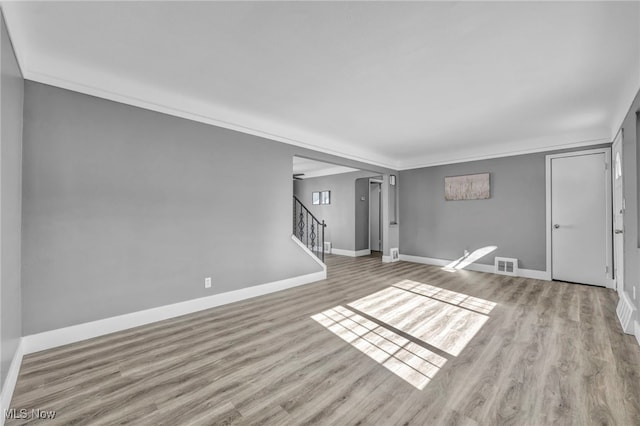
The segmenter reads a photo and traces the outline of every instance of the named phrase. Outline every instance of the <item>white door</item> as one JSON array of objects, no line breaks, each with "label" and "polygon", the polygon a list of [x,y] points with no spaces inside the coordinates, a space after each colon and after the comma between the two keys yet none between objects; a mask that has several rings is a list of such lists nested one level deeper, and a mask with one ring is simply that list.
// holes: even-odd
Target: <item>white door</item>
[{"label": "white door", "polygon": [[607,277],[606,210],[608,204],[606,200],[606,158],[604,153],[590,154],[552,158],[551,163],[551,192],[552,244],[552,279],[594,285],[605,286]]},{"label": "white door", "polygon": [[622,166],[622,132],[617,135],[612,148],[613,166],[613,210],[614,232],[614,274],[618,293],[621,293],[624,287],[624,229],[623,222],[624,208],[623,189]]},{"label": "white door", "polygon": [[370,183],[370,195],[369,200],[370,204],[369,208],[370,214],[370,250],[375,251],[381,251],[380,213],[381,191],[381,183]]}]

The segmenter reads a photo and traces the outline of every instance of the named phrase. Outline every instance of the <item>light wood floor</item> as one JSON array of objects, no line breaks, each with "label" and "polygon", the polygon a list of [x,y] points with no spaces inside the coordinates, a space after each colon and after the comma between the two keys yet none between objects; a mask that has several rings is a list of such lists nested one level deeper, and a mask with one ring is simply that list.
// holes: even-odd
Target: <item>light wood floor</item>
[{"label": "light wood floor", "polygon": [[56,419],[35,421],[8,420],[6,424],[101,424],[172,425],[262,424],[513,425],[640,425],[640,348],[633,337],[623,334],[615,316],[616,294],[611,290],[571,284],[546,282],[466,271],[451,273],[436,267],[400,262],[386,265],[375,257],[355,258],[328,256],[329,278],[325,281],[26,356],[24,360],[12,402],[12,409],[56,410]]}]

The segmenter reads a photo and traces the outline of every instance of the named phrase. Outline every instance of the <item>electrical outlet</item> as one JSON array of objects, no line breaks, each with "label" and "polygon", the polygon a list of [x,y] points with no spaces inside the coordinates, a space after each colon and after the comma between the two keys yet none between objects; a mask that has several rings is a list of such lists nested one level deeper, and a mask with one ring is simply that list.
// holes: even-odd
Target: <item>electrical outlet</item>
[{"label": "electrical outlet", "polygon": [[212,277],[208,277],[206,278],[205,279],[205,288],[211,288],[212,283],[211,278]]}]

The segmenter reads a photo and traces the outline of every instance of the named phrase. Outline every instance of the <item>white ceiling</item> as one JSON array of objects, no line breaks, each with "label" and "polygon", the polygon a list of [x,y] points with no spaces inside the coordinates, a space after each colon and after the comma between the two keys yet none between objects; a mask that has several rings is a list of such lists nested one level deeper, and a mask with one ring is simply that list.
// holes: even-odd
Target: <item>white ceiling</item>
[{"label": "white ceiling", "polygon": [[358,169],[348,167],[300,157],[294,156],[293,159],[293,174],[303,174],[300,178],[305,179],[324,176],[339,174],[356,171],[358,171]]},{"label": "white ceiling", "polygon": [[638,2],[134,2],[2,2],[2,6],[25,78],[34,80],[376,164],[398,169],[610,141],[640,85],[640,8]]}]

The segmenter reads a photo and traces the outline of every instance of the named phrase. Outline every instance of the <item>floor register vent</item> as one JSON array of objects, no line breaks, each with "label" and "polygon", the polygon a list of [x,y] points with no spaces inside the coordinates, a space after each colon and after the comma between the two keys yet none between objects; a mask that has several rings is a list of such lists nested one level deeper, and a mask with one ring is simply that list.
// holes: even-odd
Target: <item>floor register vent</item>
[{"label": "floor register vent", "polygon": [[518,259],[512,258],[499,257],[495,257],[495,273],[500,274],[513,276],[517,276],[518,272]]}]

